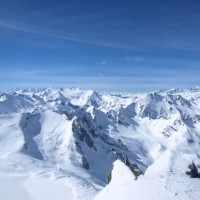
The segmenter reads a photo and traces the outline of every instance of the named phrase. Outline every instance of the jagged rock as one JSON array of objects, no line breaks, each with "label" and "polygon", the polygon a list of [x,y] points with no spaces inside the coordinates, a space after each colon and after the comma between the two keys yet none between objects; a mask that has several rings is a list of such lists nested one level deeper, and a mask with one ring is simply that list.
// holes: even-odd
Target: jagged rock
[{"label": "jagged rock", "polygon": [[[143,174],[139,169],[137,165],[135,164],[129,163],[131,162],[127,159],[126,161],[122,160],[121,160],[130,170],[133,174],[136,179],[142,174]],[[107,181],[109,184],[112,179],[112,171],[114,166],[112,166],[112,168],[107,176]]]},{"label": "jagged rock", "polygon": [[113,165],[112,168],[107,176],[107,183],[111,183],[110,182],[112,179],[112,175]]},{"label": "jagged rock", "polygon": [[88,162],[85,157],[82,157],[82,167],[86,169],[89,169],[90,167]]},{"label": "jagged rock", "polygon": [[195,164],[194,163],[193,161],[192,164],[188,165],[188,167],[190,170],[191,171],[186,171],[186,174],[190,176],[192,178],[200,178],[200,173],[199,175],[198,170]]}]

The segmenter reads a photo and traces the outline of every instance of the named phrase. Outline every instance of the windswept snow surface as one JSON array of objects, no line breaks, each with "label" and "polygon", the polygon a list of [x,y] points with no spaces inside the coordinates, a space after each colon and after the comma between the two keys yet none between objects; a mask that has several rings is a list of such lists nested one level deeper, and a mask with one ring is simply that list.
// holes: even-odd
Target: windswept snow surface
[{"label": "windswept snow surface", "polygon": [[[60,200],[64,199],[71,200],[108,200],[113,199],[158,200],[162,199],[193,200],[200,198],[200,192],[199,188],[200,178],[193,179],[186,175],[190,163],[200,164],[200,88],[196,88],[182,90],[175,89],[158,92],[142,93],[135,94],[131,93],[98,93],[94,91],[75,88],[65,89],[61,88],[41,89],[20,89],[0,94],[0,200],[24,199],[29,200]],[[112,181],[107,185],[107,177],[112,169]],[[130,169],[143,174],[136,178]]]}]

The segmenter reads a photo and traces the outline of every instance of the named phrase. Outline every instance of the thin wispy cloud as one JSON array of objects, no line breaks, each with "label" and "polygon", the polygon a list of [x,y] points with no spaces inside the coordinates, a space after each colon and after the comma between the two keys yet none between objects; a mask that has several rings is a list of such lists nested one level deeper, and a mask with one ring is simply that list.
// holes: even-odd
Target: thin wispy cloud
[{"label": "thin wispy cloud", "polygon": [[69,42],[83,43],[93,45],[108,47],[112,48],[127,49],[133,50],[136,48],[131,48],[127,46],[123,45],[116,45],[111,43],[107,43],[95,41],[82,39],[78,38],[75,38],[64,35],[55,34],[48,32],[44,32],[36,30],[28,29],[28,28],[15,25],[9,23],[1,22],[0,20],[0,27],[3,28],[9,29],[17,31],[20,31],[33,34],[45,36],[55,38],[60,40],[71,41]]},{"label": "thin wispy cloud", "polygon": [[[102,39],[98,39],[98,37],[95,38],[97,39],[91,38],[91,40],[90,40],[78,37],[72,37],[68,36],[65,34],[57,34],[53,33],[50,31],[42,31],[40,30],[27,28],[26,25],[20,26],[22,25],[19,25],[15,22],[6,22],[1,20],[0,23],[0,27],[3,28],[9,29],[15,31],[23,32],[40,36],[45,36],[51,38],[72,42],[98,46],[105,47],[121,49],[125,49],[129,50],[147,52],[156,52],[159,50],[156,48],[162,48],[162,52],[165,49],[174,49],[193,50],[193,49],[189,44],[194,42],[192,41],[187,41],[187,46],[183,45],[183,42],[179,39],[169,38],[169,36],[167,36],[167,32],[163,32],[163,39],[162,37],[158,38],[154,33],[148,33],[147,35],[147,31],[146,29],[142,29],[138,34],[137,32],[137,37],[141,38],[139,43],[134,41],[129,37],[125,40],[129,40],[129,43],[125,42],[116,41],[112,39],[111,40],[105,39],[107,38]],[[137,62],[138,61],[143,58],[139,56],[134,58]],[[143,44],[141,44],[141,41],[143,37]],[[127,60],[131,59],[127,57]],[[111,31],[110,35],[113,32]],[[103,62],[107,62],[105,61],[100,61]]]},{"label": "thin wispy cloud", "polygon": [[98,76],[101,78],[106,77],[104,76],[100,73],[98,73]]},{"label": "thin wispy cloud", "polygon": [[103,60],[99,62],[96,64],[104,65],[108,63],[106,60]]}]

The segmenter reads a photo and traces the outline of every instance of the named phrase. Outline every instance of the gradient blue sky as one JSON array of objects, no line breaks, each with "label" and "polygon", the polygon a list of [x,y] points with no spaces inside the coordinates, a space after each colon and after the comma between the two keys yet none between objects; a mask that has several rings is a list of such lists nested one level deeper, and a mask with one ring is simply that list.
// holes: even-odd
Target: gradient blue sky
[{"label": "gradient blue sky", "polygon": [[200,0],[194,0],[120,0],[17,0],[0,0],[0,90],[20,87],[24,88],[31,87],[68,87],[77,86],[86,89],[95,89],[99,91],[144,91],[155,90],[178,87],[184,88],[200,84]]}]

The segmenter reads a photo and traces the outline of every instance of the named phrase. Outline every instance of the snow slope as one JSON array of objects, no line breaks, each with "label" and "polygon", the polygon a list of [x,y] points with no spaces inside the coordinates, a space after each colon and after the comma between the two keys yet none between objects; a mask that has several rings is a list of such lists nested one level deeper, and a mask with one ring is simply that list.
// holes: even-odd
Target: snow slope
[{"label": "snow slope", "polygon": [[[185,174],[188,165],[193,161],[200,165],[200,88],[195,88],[182,90],[178,89],[156,92],[134,94],[130,93],[98,93],[94,91],[75,88],[65,89],[61,88],[41,89],[20,89],[0,94],[0,200],[9,199],[75,199],[79,200],[102,199],[147,199],[172,199],[189,200],[200,198],[200,193],[197,188],[200,179],[192,179]],[[107,177],[113,167],[111,182],[107,186]]]}]

